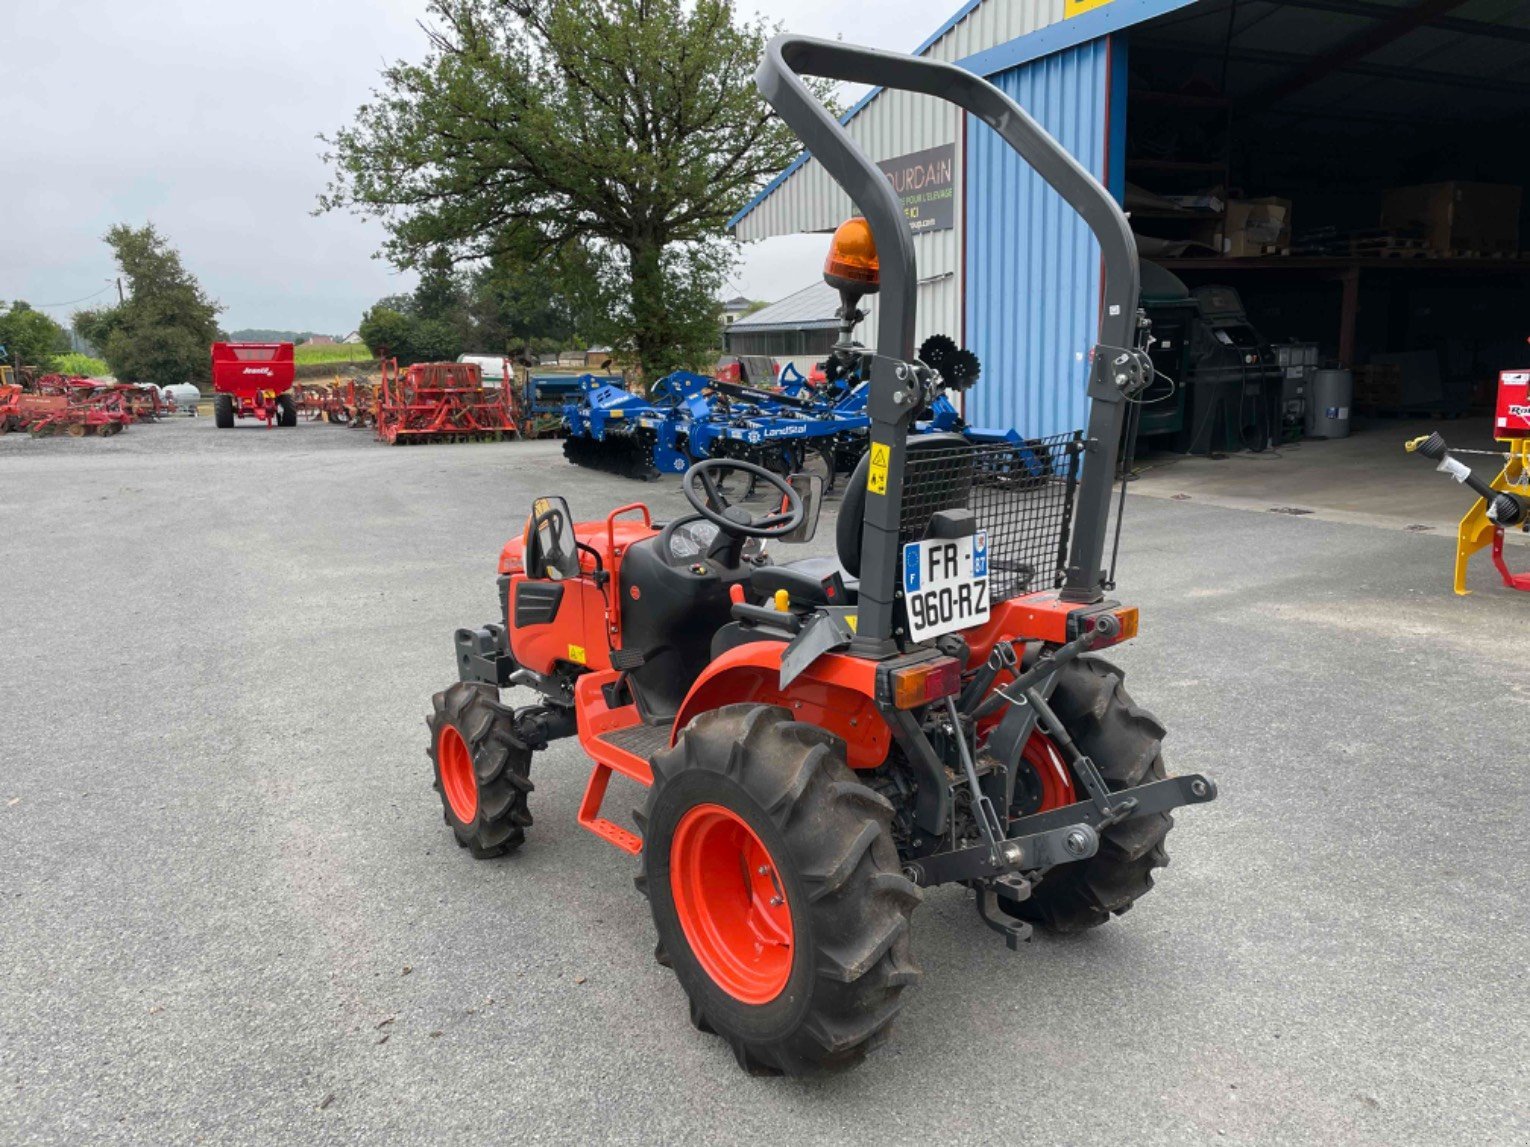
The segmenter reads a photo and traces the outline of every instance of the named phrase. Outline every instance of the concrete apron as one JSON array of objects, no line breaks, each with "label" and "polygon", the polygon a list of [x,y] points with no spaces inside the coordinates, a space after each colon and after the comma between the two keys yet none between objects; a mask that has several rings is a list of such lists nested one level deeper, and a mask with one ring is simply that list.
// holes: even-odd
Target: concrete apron
[{"label": "concrete apron", "polygon": [[[1130,484],[1130,492],[1153,498],[1195,501],[1219,507],[1266,512],[1302,512],[1316,519],[1454,537],[1460,519],[1475,500],[1471,492],[1436,470],[1433,464],[1404,450],[1406,441],[1438,430],[1454,450],[1497,450],[1488,416],[1439,421],[1361,420],[1350,438],[1332,441],[1309,439],[1260,454],[1237,453],[1218,460],[1157,452],[1137,457],[1138,478]],[[1502,456],[1462,453],[1458,456],[1486,481],[1502,468]],[[1510,544],[1530,545],[1530,535],[1511,529],[1505,537]]]}]

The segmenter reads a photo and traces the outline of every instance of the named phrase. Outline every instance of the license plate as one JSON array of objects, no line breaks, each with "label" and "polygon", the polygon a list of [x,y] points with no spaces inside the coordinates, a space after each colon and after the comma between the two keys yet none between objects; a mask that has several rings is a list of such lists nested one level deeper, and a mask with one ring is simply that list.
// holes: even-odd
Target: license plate
[{"label": "license plate", "polygon": [[905,545],[903,583],[910,638],[918,642],[987,622],[990,614],[986,533],[980,531],[971,537],[919,541]]}]

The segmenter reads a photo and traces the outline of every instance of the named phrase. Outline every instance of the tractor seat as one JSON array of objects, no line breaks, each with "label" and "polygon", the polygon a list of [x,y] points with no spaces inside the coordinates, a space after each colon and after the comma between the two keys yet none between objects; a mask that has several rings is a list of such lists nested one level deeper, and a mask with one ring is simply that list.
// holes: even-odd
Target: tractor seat
[{"label": "tractor seat", "polygon": [[[794,603],[843,606],[856,603],[858,596],[858,579],[851,577],[834,557],[812,557],[781,565],[768,565],[755,568],[750,574],[750,586],[755,593],[768,598],[778,590],[785,589]],[[845,592],[842,600],[832,600],[829,595],[829,582],[837,574],[843,581]]]}]

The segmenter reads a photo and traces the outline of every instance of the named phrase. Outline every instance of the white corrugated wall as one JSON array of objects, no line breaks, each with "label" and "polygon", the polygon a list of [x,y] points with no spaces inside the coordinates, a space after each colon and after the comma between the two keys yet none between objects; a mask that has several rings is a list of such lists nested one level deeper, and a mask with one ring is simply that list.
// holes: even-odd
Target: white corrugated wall
[{"label": "white corrugated wall", "polygon": [[[961,111],[941,100],[904,92],[881,92],[849,122],[848,131],[874,161],[881,161],[949,143],[955,144],[956,188],[956,227],[914,237],[919,283],[916,345],[931,333],[944,333],[958,339],[962,336],[963,294],[961,255],[965,231],[965,164],[961,135]],[[736,224],[735,233],[744,242],[795,233],[830,231],[851,214],[850,200],[817,162],[810,159]],[[1061,21],[1064,0],[984,0],[920,54],[943,60],[958,60]],[[858,331],[863,341],[873,342],[876,317],[873,295],[871,314]],[[819,271],[804,267],[804,280]]]}]

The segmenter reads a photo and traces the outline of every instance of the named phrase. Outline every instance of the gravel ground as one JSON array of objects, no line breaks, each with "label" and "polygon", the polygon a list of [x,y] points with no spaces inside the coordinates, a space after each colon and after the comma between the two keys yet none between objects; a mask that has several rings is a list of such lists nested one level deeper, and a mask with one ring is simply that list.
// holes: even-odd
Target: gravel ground
[{"label": "gravel ground", "polygon": [[1120,580],[1143,611],[1144,636],[1118,653],[1137,697],[1167,723],[1170,767],[1215,775],[1223,799],[1182,814],[1158,890],[1121,921],[1069,941],[1041,937],[1016,956],[982,925],[962,889],[934,890],[914,918],[915,955],[926,972],[892,1038],[856,1073],[819,1082],[745,1078],[720,1040],[693,1031],[674,977],[653,962],[649,912],[632,886],[633,863],[574,823],[587,766],[572,742],[538,757],[530,843],[513,858],[476,863],[452,844],[429,784],[423,720],[431,694],[454,679],[450,631],[495,617],[493,559],[538,492],[562,492],[587,517],[641,495],[669,513],[681,504],[672,481],[646,487],[566,467],[556,443],[385,449],[360,433],[322,425],[216,432],[207,419],[136,428],[110,441],[0,439],[0,582],[6,589],[0,664],[0,1142],[589,1141],[1524,1143],[1530,1131],[1523,993],[1527,973],[1524,706],[1530,699],[1530,602],[1493,588],[1461,601],[1449,594],[1450,541],[1440,537],[1133,497]]}]

